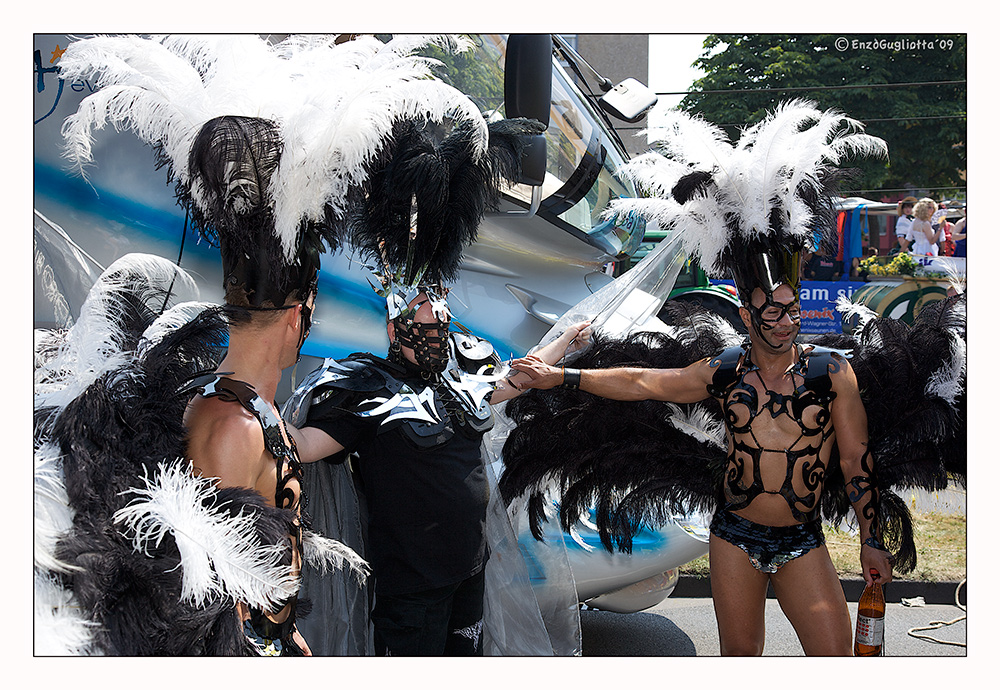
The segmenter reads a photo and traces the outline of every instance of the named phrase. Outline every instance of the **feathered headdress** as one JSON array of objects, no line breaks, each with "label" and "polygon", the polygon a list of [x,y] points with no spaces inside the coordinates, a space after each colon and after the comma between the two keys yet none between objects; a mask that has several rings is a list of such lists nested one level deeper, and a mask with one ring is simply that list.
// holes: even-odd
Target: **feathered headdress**
[{"label": "feathered headdress", "polygon": [[457,90],[430,75],[435,61],[412,54],[430,42],[458,52],[467,44],[451,37],[403,36],[386,43],[364,36],[338,43],[335,36],[292,37],[273,45],[256,36],[195,36],[146,38],[123,36],[92,38],[72,43],[59,63],[62,78],[87,78],[98,87],[63,124],[69,159],[81,169],[91,158],[92,130],[110,122],[117,128],[130,128],[143,141],[155,147],[160,161],[177,180],[178,198],[191,209],[194,223],[208,240],[220,243],[224,256],[227,299],[239,306],[281,306],[287,297],[303,298],[314,278],[324,243],[335,249],[342,236],[345,213],[368,174],[374,153],[381,150],[399,118],[423,118],[437,123],[449,119],[469,123],[471,153],[476,159],[484,154],[488,135],[477,106]]},{"label": "feathered headdress", "polygon": [[666,123],[647,132],[660,150],[637,157],[622,170],[651,198],[612,201],[608,214],[635,211],[681,232],[685,250],[714,278],[733,277],[745,302],[756,286],[769,293],[781,283],[798,286],[798,252],[815,245],[818,236],[834,228],[831,195],[840,174],[836,166],[850,155],[888,155],[885,141],[865,134],[863,124],[835,111],[819,111],[813,102],[794,100],[780,106],[759,123],[745,130],[733,146],[721,128],[677,110],[666,111]]},{"label": "feathered headdress", "polygon": [[416,293],[424,291],[431,297],[440,320],[445,320],[444,284],[457,278],[464,249],[476,239],[478,227],[486,211],[499,202],[501,180],[516,181],[527,136],[545,131],[540,122],[519,118],[491,122],[488,126],[488,145],[483,155],[478,155],[477,128],[471,121],[457,122],[449,131],[422,120],[403,120],[394,125],[392,138],[373,165],[364,203],[352,218],[350,240],[364,260],[370,261],[379,285],[372,285],[386,300],[390,320],[401,316]]}]

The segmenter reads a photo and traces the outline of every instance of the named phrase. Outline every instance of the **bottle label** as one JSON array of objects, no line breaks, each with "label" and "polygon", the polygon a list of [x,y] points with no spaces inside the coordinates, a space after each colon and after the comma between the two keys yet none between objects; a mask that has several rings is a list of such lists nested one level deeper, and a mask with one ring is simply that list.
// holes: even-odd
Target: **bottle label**
[{"label": "bottle label", "polygon": [[868,646],[881,646],[883,641],[884,627],[884,617],[879,617],[875,618],[859,615],[857,623],[856,643]]}]

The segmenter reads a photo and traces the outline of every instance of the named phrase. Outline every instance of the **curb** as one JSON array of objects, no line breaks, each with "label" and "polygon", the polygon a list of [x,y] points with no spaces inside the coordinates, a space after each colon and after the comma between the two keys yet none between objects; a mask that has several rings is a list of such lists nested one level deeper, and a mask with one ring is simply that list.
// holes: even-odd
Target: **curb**
[{"label": "curb", "polygon": [[[885,587],[885,595],[887,603],[899,603],[902,598],[923,597],[926,604],[954,604],[959,582],[931,582],[900,580],[894,580]],[[710,578],[681,575],[670,597],[682,597],[706,598],[711,597]],[[865,584],[863,579],[841,579],[847,601],[858,601]],[[966,586],[963,585],[959,594],[959,603],[966,606]],[[769,584],[767,598],[775,598],[773,591]]]}]

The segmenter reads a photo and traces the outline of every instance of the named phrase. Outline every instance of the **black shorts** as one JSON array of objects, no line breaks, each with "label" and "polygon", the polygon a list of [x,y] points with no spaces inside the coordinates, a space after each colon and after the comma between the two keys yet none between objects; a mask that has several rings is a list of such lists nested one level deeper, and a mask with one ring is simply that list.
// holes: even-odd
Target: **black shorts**
[{"label": "black shorts", "polygon": [[711,533],[746,552],[752,565],[762,572],[773,573],[786,563],[825,543],[821,521],[817,519],[806,523],[787,526],[769,526],[757,524],[726,510],[719,510],[713,518],[710,528]]}]

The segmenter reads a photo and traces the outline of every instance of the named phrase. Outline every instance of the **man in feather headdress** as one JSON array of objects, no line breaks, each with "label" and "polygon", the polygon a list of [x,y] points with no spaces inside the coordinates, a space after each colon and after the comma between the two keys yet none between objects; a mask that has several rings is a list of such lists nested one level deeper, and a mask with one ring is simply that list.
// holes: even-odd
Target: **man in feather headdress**
[{"label": "man in feather headdress", "polygon": [[697,403],[712,395],[721,401],[726,415],[730,452],[722,487],[726,499],[712,522],[710,544],[712,591],[718,621],[721,651],[725,655],[762,654],[764,639],[764,602],[769,581],[808,655],[851,655],[851,624],[844,593],[825,546],[817,507],[834,440],[839,448],[841,466],[853,489],[851,496],[862,540],[861,563],[867,580],[891,581],[891,558],[876,537],[873,520],[877,502],[867,450],[867,423],[855,376],[846,358],[836,351],[795,344],[800,314],[795,284],[782,279],[768,290],[757,284],[739,312],[749,331],[749,346],[734,348],[681,369],[558,369],[538,362],[533,356],[513,361],[512,368],[532,376],[524,388],[549,388],[558,384],[615,400],[658,400],[676,403]]},{"label": "man in feather headdress", "polygon": [[[420,123],[401,123],[355,219],[354,244],[377,263],[378,292],[386,301],[389,350],[386,358],[363,352],[340,361],[329,361],[306,379],[288,402],[293,407],[308,402],[297,418],[298,445],[304,459],[343,463],[349,455],[367,506],[367,549],[375,580],[375,602],[371,614],[376,655],[482,655],[486,545],[485,524],[489,491],[480,447],[482,436],[494,425],[490,406],[518,395],[491,344],[451,322],[444,284],[456,277],[463,249],[473,240],[484,211],[498,199],[500,179],[517,180],[523,135],[541,132],[541,124],[525,120],[489,122],[490,138],[486,156],[477,160],[470,150],[469,130],[459,125],[442,138]],[[588,337],[587,323],[577,323],[536,354],[545,361],[557,361],[572,341]]]},{"label": "man in feather headdress", "polygon": [[[193,142],[189,166],[192,183],[200,188],[203,200],[194,213],[196,225],[208,227],[221,238],[229,340],[226,355],[213,374],[196,381],[199,392],[188,405],[184,418],[187,435],[186,453],[196,475],[215,478],[220,486],[248,487],[265,497],[267,504],[294,512],[291,540],[290,574],[298,578],[302,565],[302,535],[299,512],[302,472],[295,445],[281,422],[273,401],[283,369],[295,364],[308,333],[316,296],[319,254],[322,249],[317,230],[306,224],[293,262],[287,262],[274,231],[274,218],[267,193],[283,149],[276,127],[266,120],[226,116],[208,121]],[[295,627],[295,598],[269,611],[237,602],[237,611],[248,635],[260,648],[278,653],[311,655],[311,651]]]},{"label": "man in feather headdress", "polygon": [[[845,596],[824,543],[820,506],[839,490],[830,481],[839,477],[858,522],[861,568],[866,581],[890,582],[894,559],[884,544],[885,505],[875,474],[866,410],[848,352],[795,342],[799,332],[799,253],[814,243],[814,227],[831,227],[829,197],[835,164],[846,151],[880,151],[884,144],[856,132],[860,125],[838,114],[818,112],[809,103],[793,102],[747,132],[734,148],[720,131],[678,112],[665,130],[666,157],[651,153],[633,162],[630,172],[659,198],[622,201],[620,208],[637,210],[683,231],[682,240],[712,273],[733,275],[741,297],[740,315],[749,332],[748,341],[695,361],[658,369],[635,366],[636,358],[611,368],[556,368],[531,356],[513,361],[511,369],[531,377],[522,388],[577,390],[617,401],[662,401],[689,406],[713,398],[720,404],[728,448],[724,460],[700,447],[647,461],[635,450],[614,462],[568,448],[563,459],[547,460],[543,467],[529,467],[537,458],[516,458],[517,451],[530,447],[540,434],[537,408],[507,410],[519,424],[504,450],[508,468],[500,486],[510,498],[528,488],[538,491],[538,475],[552,471],[575,504],[562,517],[564,525],[579,511],[575,501],[598,497],[604,543],[627,547],[638,520],[665,514],[658,502],[676,505],[684,494],[715,506],[709,547],[712,587],[722,655],[761,655],[764,642],[764,604],[769,582],[808,655],[851,655],[851,623]],[[664,335],[665,352],[692,352]],[[588,408],[588,395],[564,404]],[[567,445],[557,437],[548,447]],[[546,398],[550,409],[560,405]]]}]

